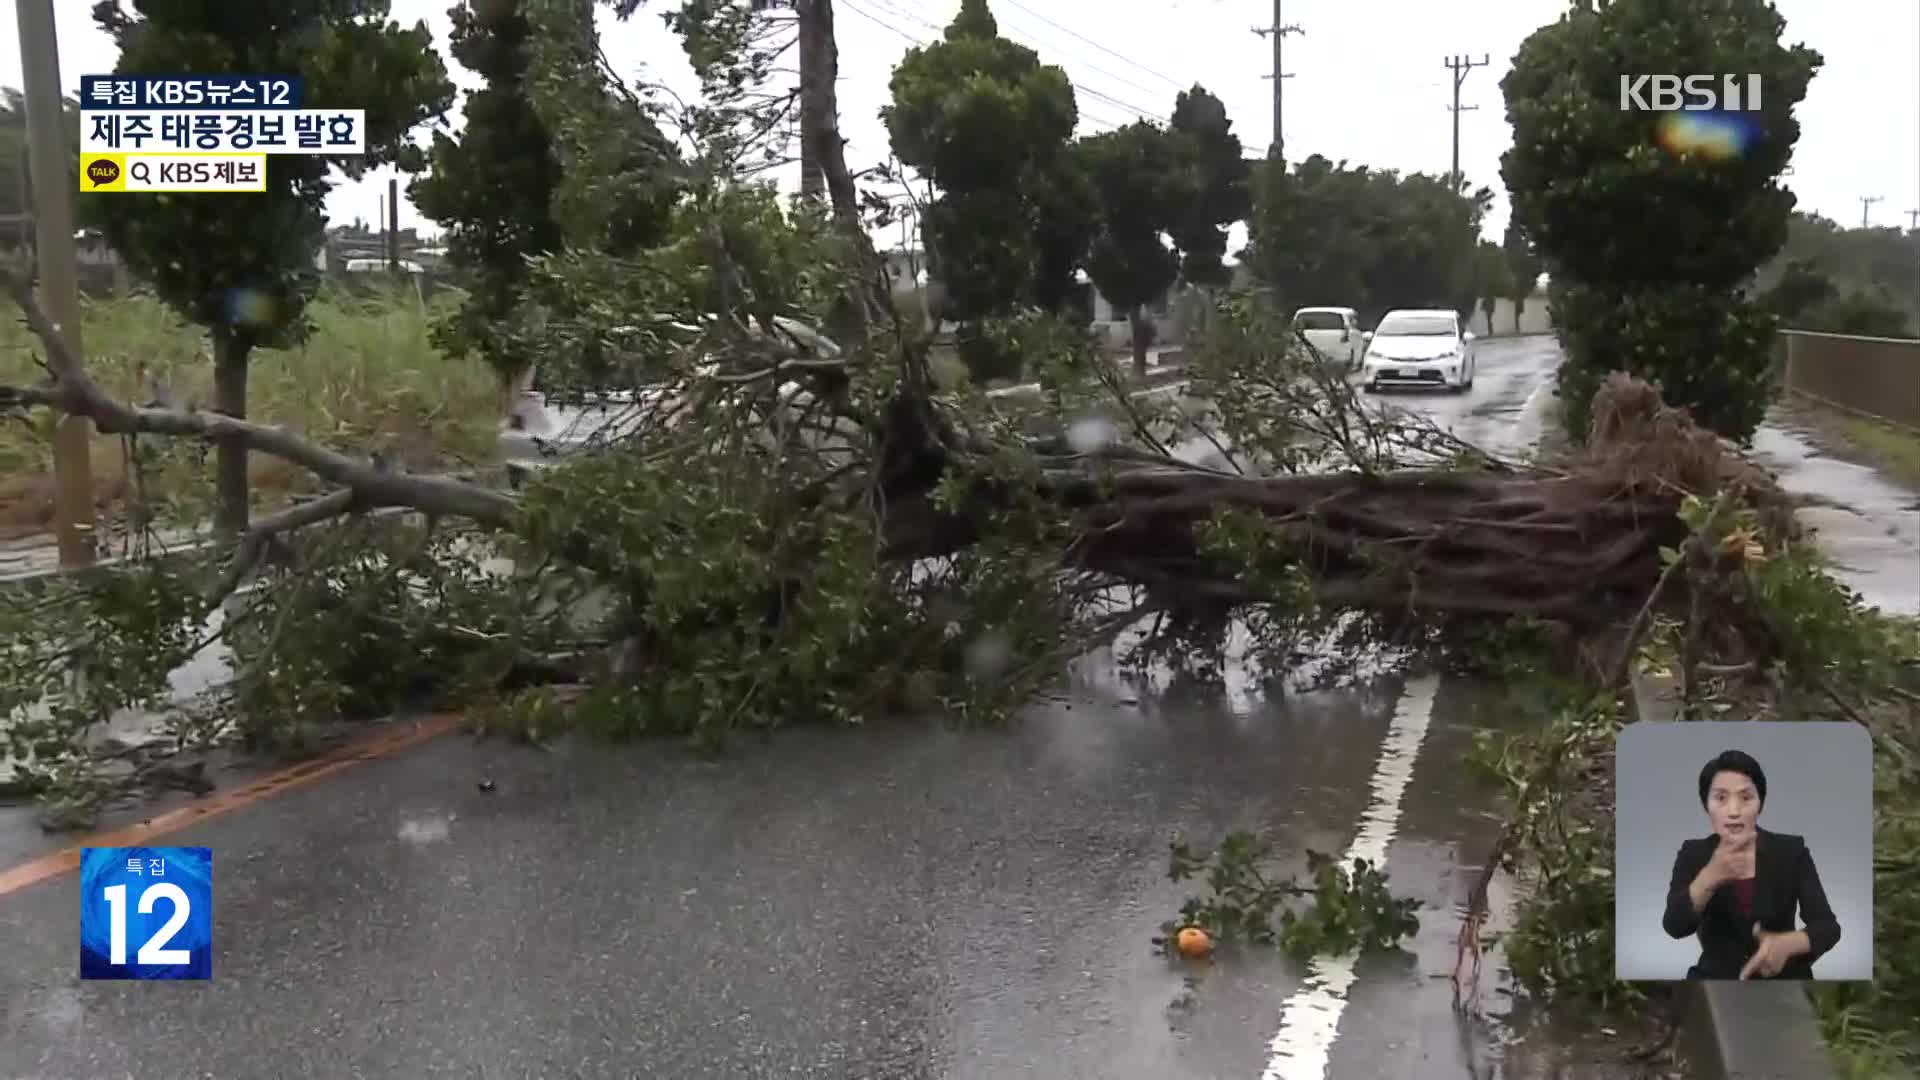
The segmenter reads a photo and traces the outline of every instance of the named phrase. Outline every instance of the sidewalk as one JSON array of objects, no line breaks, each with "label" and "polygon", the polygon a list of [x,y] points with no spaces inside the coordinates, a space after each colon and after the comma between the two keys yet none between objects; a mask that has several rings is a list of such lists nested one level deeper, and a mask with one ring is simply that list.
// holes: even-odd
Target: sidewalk
[{"label": "sidewalk", "polygon": [[1829,456],[1793,425],[1770,420],[1755,434],[1753,455],[1776,473],[1787,492],[1817,500],[1797,513],[1800,520],[1815,531],[1818,546],[1835,561],[1839,578],[1861,593],[1867,603],[1894,614],[1920,615],[1920,492],[1895,482],[1874,469]]},{"label": "sidewalk", "polygon": [[[39,533],[0,543],[0,586],[56,572],[60,569],[58,549],[51,533]],[[157,532],[153,542],[154,551],[181,554],[201,549],[207,541],[204,534],[186,530],[163,530]],[[126,540],[121,535],[103,538],[100,556],[94,567],[104,568],[122,561],[120,553],[125,549]]]}]

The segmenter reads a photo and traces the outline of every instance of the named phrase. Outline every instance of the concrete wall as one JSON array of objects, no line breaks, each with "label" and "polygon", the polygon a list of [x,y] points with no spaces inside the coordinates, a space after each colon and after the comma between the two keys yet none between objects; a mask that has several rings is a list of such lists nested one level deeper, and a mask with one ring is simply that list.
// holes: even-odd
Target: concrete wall
[{"label": "concrete wall", "polygon": [[1863,337],[1788,330],[1778,334],[1782,356],[1781,382],[1788,390],[1846,410],[1873,416],[1920,432],[1920,340]]}]

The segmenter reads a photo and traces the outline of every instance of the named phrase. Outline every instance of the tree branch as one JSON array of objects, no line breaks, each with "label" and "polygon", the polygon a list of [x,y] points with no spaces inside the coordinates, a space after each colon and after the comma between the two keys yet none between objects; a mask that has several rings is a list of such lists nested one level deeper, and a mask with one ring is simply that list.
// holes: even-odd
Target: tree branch
[{"label": "tree branch", "polygon": [[350,489],[343,489],[257,520],[247,530],[226,570],[208,593],[206,603],[209,608],[219,605],[230,595],[259,561],[270,540],[278,535],[349,513],[356,507],[356,493]]},{"label": "tree branch", "polygon": [[462,517],[495,528],[508,528],[516,516],[518,503],[509,495],[447,477],[401,474],[376,463],[335,452],[287,430],[209,412],[131,406],[112,397],[89,377],[25,281],[11,273],[0,276],[5,288],[46,350],[51,384],[34,387],[0,387],[0,404],[36,405],[90,418],[101,432],[109,434],[154,434],[210,440],[229,437],[251,449],[295,464],[352,492],[366,506],[406,505],[433,514]]}]

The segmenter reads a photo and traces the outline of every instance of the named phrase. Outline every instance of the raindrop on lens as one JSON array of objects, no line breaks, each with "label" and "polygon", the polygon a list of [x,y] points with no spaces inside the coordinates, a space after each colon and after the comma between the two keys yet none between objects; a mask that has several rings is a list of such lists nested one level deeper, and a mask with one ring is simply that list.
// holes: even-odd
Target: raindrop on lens
[{"label": "raindrop on lens", "polygon": [[1092,453],[1115,443],[1118,433],[1114,425],[1103,418],[1094,417],[1079,420],[1070,425],[1067,434],[1070,446],[1078,453]]},{"label": "raindrop on lens", "polygon": [[969,674],[978,679],[995,678],[1006,670],[1011,660],[1011,648],[1001,635],[990,632],[973,641],[966,650],[965,662]]}]

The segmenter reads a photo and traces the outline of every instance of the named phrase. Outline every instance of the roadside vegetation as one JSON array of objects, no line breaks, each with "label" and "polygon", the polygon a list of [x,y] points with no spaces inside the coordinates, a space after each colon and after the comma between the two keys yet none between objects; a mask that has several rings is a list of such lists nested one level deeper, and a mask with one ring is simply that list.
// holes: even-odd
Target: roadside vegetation
[{"label": "roadside vegetation", "polygon": [[[339,449],[375,449],[415,469],[483,468],[492,458],[500,412],[499,384],[484,368],[438,350],[429,342],[432,328],[461,296],[445,291],[426,301],[410,287],[366,297],[339,292],[319,297],[307,312],[313,331],[302,344],[260,351],[253,374],[249,404],[254,417]],[[140,294],[84,302],[82,336],[90,375],[120,400],[206,408],[213,398],[206,332],[185,323],[155,296]],[[151,526],[169,531],[192,529],[205,522],[209,502],[210,456],[194,445],[99,435],[92,448],[97,502],[112,533],[103,541],[114,550],[123,545],[134,502],[144,498]],[[42,533],[52,520],[51,429],[44,418],[0,425],[0,540]],[[318,490],[310,475],[270,456],[252,455],[249,473],[253,505],[270,510],[284,504],[288,495]],[[29,383],[40,377],[34,340],[20,320],[0,320],[0,383]],[[129,453],[141,454],[140,490],[135,491]]]},{"label": "roadside vegetation", "polygon": [[[479,726],[523,738],[676,736],[706,750],[793,724],[865,725],[932,711],[969,724],[1000,721],[1058,678],[1065,660],[1133,625],[1150,628],[1138,655],[1217,672],[1236,622],[1263,668],[1385,644],[1507,681],[1540,726],[1480,754],[1511,795],[1512,818],[1485,866],[1511,870],[1527,888],[1505,955],[1528,994],[1590,1015],[1642,1006],[1654,991],[1612,979],[1611,750],[1637,678],[1677,678],[1690,716],[1839,717],[1871,728],[1877,752],[1876,983],[1815,994],[1841,1055],[1864,1076],[1910,1066],[1920,999],[1919,638],[1912,623],[1868,611],[1829,575],[1793,522],[1793,502],[1738,450],[1768,407],[1772,316],[1744,287],[1784,240],[1792,199],[1778,184],[1817,55],[1782,45],[1779,19],[1762,0],[1713,0],[1678,24],[1658,0],[1580,4],[1523,44],[1503,88],[1517,141],[1502,167],[1517,225],[1498,248],[1474,246],[1489,190],[1325,162],[1250,161],[1213,96],[1197,85],[1171,103],[1175,122],[1076,138],[1076,93],[1063,71],[999,34],[985,0],[966,0],[944,39],[901,58],[886,118],[899,168],[856,174],[839,139],[830,5],[686,5],[669,15],[705,92],[688,105],[608,72],[593,23],[572,0],[477,5],[458,23],[460,60],[487,80],[460,135],[410,155],[400,136],[444,104],[441,73],[407,55],[410,31],[269,0],[379,50],[351,92],[392,99],[381,141],[443,218],[471,292],[430,305],[321,298],[303,262],[325,185],[248,195],[248,232],[220,222],[221,197],[147,218],[126,198],[104,228],[160,281],[154,298],[101,306],[81,367],[17,273],[6,282],[31,336],[7,339],[0,408],[33,428],[57,412],[88,416],[129,458],[129,489],[184,505],[206,496],[227,540],[198,563],[141,560],[120,575],[40,582],[0,601],[0,747],[54,824],[70,825],[177,773],[169,758],[209,746],[297,750],[325,725],[427,705],[470,708]],[[1287,315],[1329,281],[1368,305],[1473,306],[1478,291],[1522,290],[1543,267],[1554,276],[1567,446],[1508,462],[1406,414],[1365,404],[1295,346]],[[1167,930],[1311,953],[1392,946],[1422,917],[1375,868],[1316,861],[1310,885],[1268,880],[1258,837],[1174,849],[1173,876],[1207,884]],[[1762,147],[1740,161],[1654,152],[1645,123],[1581,88],[1610,86],[1622,56],[1661,43],[1646,68],[1759,71],[1770,86]],[[553,389],[639,389],[628,433],[511,491],[466,473],[487,455],[501,386],[533,370]],[[1150,342],[1143,308],[1171,285],[1197,299],[1186,364],[1199,408],[1138,399],[1089,333],[1077,269],[1130,311],[1136,371]],[[951,356],[890,296],[869,237],[911,210],[943,288],[925,301],[960,330]],[[168,742],[130,752],[94,737],[120,710],[163,703],[167,673],[213,644],[227,651],[231,681],[176,714]],[[206,44],[190,13],[170,13],[121,64],[132,71]],[[788,110],[800,116],[804,195],[786,200],[764,178]],[[994,405],[982,388],[1016,375],[1040,381],[1046,425]],[[1460,929],[1460,990],[1472,994],[1481,954],[1486,880]],[[1248,220],[1255,288],[1221,282],[1225,230]],[[293,37],[251,43],[285,71],[335,70]],[[280,481],[196,471],[208,445],[232,464],[244,450]],[[777,88],[772,69],[797,34],[805,93]],[[248,252],[246,287],[214,282],[226,245]],[[1211,441],[1226,468],[1184,464],[1172,443]],[[276,485],[309,501],[232,500]],[[274,214],[290,226],[253,250]],[[780,320],[824,329],[831,349]],[[1368,243],[1387,221],[1399,248]]]}]

